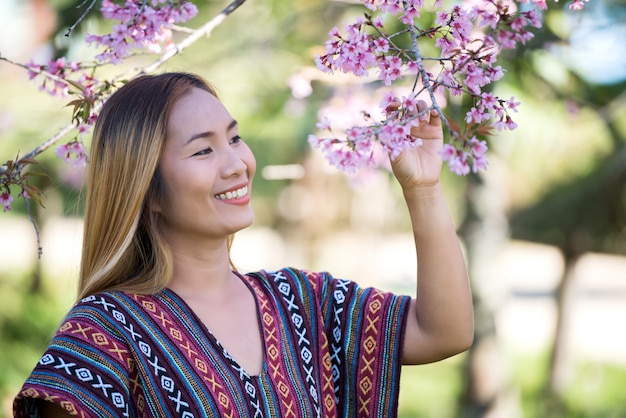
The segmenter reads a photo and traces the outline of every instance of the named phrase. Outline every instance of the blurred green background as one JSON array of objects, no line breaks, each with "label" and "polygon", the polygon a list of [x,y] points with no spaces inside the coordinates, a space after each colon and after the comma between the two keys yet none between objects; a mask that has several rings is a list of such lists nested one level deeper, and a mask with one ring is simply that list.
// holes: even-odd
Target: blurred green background
[{"label": "blurred green background", "polygon": [[[444,173],[444,185],[469,262],[476,309],[476,342],[469,352],[436,364],[403,368],[400,417],[626,417],[626,212],[626,5],[616,0],[590,0],[583,12],[573,13],[562,3],[549,4],[544,27],[528,45],[500,56],[507,75],[493,89],[506,99],[512,94],[523,103],[516,119],[520,128],[491,138],[490,168],[484,175],[460,178]],[[233,249],[234,261],[242,271],[288,265],[330,271],[335,275],[400,293],[413,294],[413,252],[407,217],[396,185],[384,170],[347,177],[332,169],[306,144],[321,109],[345,118],[378,100],[376,83],[364,83],[345,77],[328,78],[313,67],[313,55],[319,51],[331,26],[363,12],[363,8],[348,1],[298,0],[250,0],[205,38],[168,63],[164,69],[198,72],[215,84],[225,104],[240,123],[241,132],[257,156],[258,170],[254,190],[255,226],[237,235]],[[51,178],[41,182],[47,207],[34,214],[41,233],[43,256],[38,260],[35,236],[22,203],[16,199],[13,210],[0,215],[0,416],[11,416],[11,400],[41,354],[64,313],[73,303],[81,236],[80,170],[62,163],[51,149],[39,158]],[[40,62],[63,55],[80,60],[94,55],[82,42],[84,33],[107,30],[94,12],[69,39],[62,35],[81,13],[76,0],[1,0],[0,5],[0,53],[11,60]],[[48,97],[18,68],[0,60],[0,161],[26,153],[71,121],[66,99]],[[189,25],[195,28],[224,8],[223,2],[199,1],[200,13]],[[467,103],[448,102],[449,115],[462,115]],[[155,57],[137,57],[128,66],[150,63]],[[104,72],[117,73],[119,68],[106,68]]]}]

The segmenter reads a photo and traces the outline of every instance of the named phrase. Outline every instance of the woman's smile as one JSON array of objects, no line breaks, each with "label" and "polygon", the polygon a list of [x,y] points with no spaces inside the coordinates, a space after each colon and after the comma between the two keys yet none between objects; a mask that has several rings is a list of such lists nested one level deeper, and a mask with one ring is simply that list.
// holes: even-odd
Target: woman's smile
[{"label": "woman's smile", "polygon": [[219,200],[226,201],[229,203],[234,203],[241,204],[248,203],[249,199],[249,195],[248,192],[249,188],[247,184],[243,186],[224,192],[215,195],[215,198]]}]

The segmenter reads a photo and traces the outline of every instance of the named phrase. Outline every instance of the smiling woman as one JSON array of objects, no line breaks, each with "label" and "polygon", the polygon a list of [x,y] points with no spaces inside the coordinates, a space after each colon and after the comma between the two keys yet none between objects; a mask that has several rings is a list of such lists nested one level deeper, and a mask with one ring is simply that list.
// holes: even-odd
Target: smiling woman
[{"label": "smiling woman", "polygon": [[229,253],[231,236],[254,222],[250,200],[256,165],[253,154],[238,133],[237,123],[205,80],[188,73],[167,73],[155,76],[144,76],[127,83],[107,101],[96,124],[90,158],[79,296],[14,402],[16,417],[96,416],[267,417],[391,417],[396,415],[401,365],[436,361],[468,349],[473,337],[473,314],[465,264],[440,185],[442,135],[441,122],[435,113],[425,118],[412,131],[425,145],[405,152],[392,162],[393,171],[402,187],[412,223],[418,261],[417,301],[321,273],[291,268],[242,274],[232,268]]}]

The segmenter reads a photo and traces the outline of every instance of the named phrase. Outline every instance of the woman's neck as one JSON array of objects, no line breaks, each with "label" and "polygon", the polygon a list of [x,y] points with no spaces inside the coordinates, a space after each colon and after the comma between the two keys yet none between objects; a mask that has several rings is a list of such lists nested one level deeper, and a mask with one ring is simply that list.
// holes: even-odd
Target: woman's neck
[{"label": "woman's neck", "polygon": [[213,247],[206,246],[202,247],[186,248],[174,247],[172,251],[174,269],[173,276],[168,286],[181,296],[188,295],[194,295],[219,296],[228,290],[233,278],[227,244],[225,240],[221,245]]}]

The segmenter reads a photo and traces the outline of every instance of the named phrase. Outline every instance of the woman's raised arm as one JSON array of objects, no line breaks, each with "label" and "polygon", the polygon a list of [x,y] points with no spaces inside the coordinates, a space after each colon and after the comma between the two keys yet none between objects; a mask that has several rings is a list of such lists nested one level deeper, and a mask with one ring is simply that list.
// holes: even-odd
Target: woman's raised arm
[{"label": "woman's raised arm", "polygon": [[[417,288],[416,299],[412,301],[406,326],[402,364],[419,364],[437,361],[467,350],[472,345],[474,320],[471,294],[466,266],[453,222],[440,183],[440,175],[442,164],[440,152],[443,146],[443,135],[441,121],[436,111],[424,116],[419,126],[412,129],[411,134],[424,142],[421,146],[405,151],[392,161],[392,169],[402,188],[411,220],[417,258]],[[418,110],[426,109],[426,103],[420,101]]]}]

